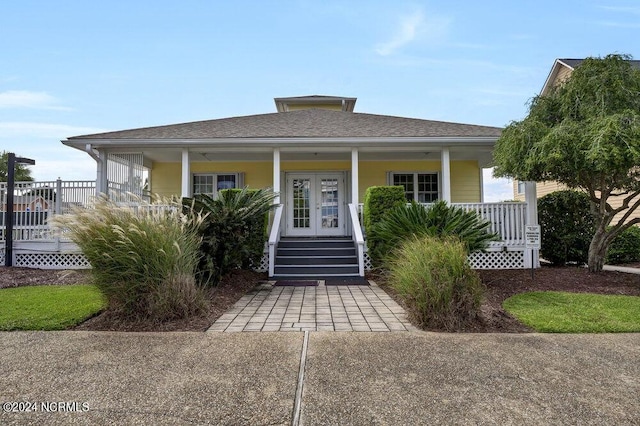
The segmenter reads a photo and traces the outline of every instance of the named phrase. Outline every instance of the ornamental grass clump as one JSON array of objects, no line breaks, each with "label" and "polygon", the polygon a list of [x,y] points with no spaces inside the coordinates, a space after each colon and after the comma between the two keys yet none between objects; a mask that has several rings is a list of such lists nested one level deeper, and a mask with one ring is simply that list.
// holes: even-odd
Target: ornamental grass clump
[{"label": "ornamental grass clump", "polygon": [[390,263],[390,284],[404,300],[412,322],[425,329],[457,331],[476,319],[483,294],[483,286],[480,279],[467,262],[467,246],[458,239],[453,237],[442,238],[426,236],[414,236],[403,243],[394,253],[393,259]]},{"label": "ornamental grass clump", "polygon": [[162,207],[142,203],[135,207],[122,206],[101,196],[91,209],[76,208],[71,215],[57,216],[53,221],[55,226],[67,234],[80,248],[91,264],[93,280],[102,293],[107,297],[110,308],[127,318],[133,319],[162,321],[183,318],[203,312],[206,308],[204,293],[196,284],[195,273],[199,258],[200,238],[197,231],[201,218],[196,215],[185,216],[179,203],[171,202],[164,203]]}]

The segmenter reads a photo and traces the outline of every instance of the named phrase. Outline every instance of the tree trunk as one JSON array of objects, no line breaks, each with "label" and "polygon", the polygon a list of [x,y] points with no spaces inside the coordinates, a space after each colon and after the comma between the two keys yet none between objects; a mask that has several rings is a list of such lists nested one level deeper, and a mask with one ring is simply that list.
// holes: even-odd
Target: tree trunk
[{"label": "tree trunk", "polygon": [[588,268],[590,272],[602,272],[607,251],[608,243],[607,238],[608,236],[605,230],[598,227],[591,241],[588,256]]}]

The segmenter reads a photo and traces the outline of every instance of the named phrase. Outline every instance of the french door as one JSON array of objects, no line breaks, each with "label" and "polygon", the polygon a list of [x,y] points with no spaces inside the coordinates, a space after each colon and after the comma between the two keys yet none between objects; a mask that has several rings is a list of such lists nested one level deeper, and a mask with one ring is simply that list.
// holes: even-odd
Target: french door
[{"label": "french door", "polygon": [[289,173],[287,177],[287,208],[286,212],[287,226],[287,236],[345,236],[346,229],[344,219],[344,177],[342,173]]}]

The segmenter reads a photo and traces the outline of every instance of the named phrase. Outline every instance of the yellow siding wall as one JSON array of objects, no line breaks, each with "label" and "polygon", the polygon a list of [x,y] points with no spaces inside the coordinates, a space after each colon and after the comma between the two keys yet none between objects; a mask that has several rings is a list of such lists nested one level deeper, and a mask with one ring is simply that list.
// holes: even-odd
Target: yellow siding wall
[{"label": "yellow siding wall", "polygon": [[[380,186],[387,185],[387,172],[441,172],[440,162],[436,161],[360,161],[359,166],[359,197],[362,202],[367,188],[371,186]],[[244,184],[252,188],[264,188],[272,185],[272,162],[197,162],[191,164],[191,173],[219,173],[244,172]],[[476,161],[451,161],[451,184],[452,202],[479,202],[481,193],[480,186],[480,170]],[[154,163],[151,173],[151,192],[166,196],[179,195],[181,191],[181,163]],[[282,172],[305,171],[347,171],[351,169],[351,161],[282,161],[281,166]]]},{"label": "yellow siding wall", "polygon": [[[193,162],[191,165],[191,173],[225,173],[244,172],[244,183],[252,188],[262,188],[272,186],[272,162]],[[151,193],[167,196],[178,195],[181,193],[181,163],[159,163],[157,162],[153,164],[151,172]]]},{"label": "yellow siding wall", "polygon": [[451,180],[451,202],[455,203],[470,202],[481,202],[480,175],[481,171],[478,165],[477,161],[452,161],[450,166]]}]

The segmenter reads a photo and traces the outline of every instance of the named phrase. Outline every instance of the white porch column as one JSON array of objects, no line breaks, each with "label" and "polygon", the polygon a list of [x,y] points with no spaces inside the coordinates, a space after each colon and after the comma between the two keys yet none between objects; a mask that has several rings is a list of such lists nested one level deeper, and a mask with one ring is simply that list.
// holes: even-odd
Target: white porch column
[{"label": "white porch column", "polygon": [[281,172],[280,167],[280,148],[273,148],[273,190],[276,194],[274,201],[275,204],[280,204],[281,202],[280,192],[281,188],[280,176]]},{"label": "white porch column", "polygon": [[97,166],[97,172],[96,191],[98,195],[103,194],[108,194],[108,187],[107,164],[107,156],[105,152],[101,151],[98,153]]},{"label": "white porch column", "polygon": [[441,162],[442,184],[442,197],[447,203],[451,203],[451,193],[450,170],[450,155],[448,147],[443,147],[441,153]]},{"label": "white porch column", "polygon": [[[527,204],[526,217],[526,225],[538,225],[538,215],[536,189],[536,183],[528,181],[525,184],[525,200]],[[534,268],[540,268],[539,257],[539,250],[533,250],[533,258],[532,255],[532,250],[525,250],[525,268],[532,268],[532,261]]]},{"label": "white porch column", "polygon": [[188,149],[182,149],[182,161],[181,184],[181,198],[191,197],[191,187],[190,157],[190,153]]},{"label": "white porch column", "polygon": [[354,147],[353,146],[351,154],[351,180],[352,186],[351,191],[352,199],[352,203],[357,206],[359,202],[359,153],[358,148]]}]

